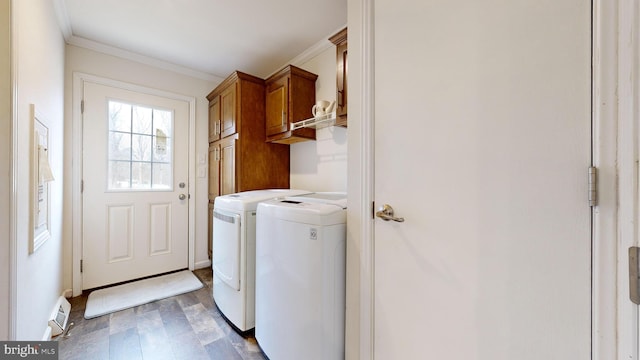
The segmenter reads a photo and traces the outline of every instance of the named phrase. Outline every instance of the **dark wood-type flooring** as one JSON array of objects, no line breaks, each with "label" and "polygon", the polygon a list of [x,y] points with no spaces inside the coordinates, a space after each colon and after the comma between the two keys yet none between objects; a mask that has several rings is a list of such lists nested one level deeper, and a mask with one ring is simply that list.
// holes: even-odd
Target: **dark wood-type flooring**
[{"label": "dark wood-type flooring", "polygon": [[261,360],[266,359],[252,336],[242,337],[232,329],[219,312],[212,299],[212,273],[210,268],[197,270],[193,273],[203,282],[204,287],[199,290],[173,297],[168,298],[89,320],[83,319],[88,293],[70,300],[72,307],[69,322],[73,322],[74,326],[70,328],[66,338],[58,336],[60,360],[110,359],[123,360],[145,359],[149,360],[178,359],[192,360],[201,359],[242,360]]}]

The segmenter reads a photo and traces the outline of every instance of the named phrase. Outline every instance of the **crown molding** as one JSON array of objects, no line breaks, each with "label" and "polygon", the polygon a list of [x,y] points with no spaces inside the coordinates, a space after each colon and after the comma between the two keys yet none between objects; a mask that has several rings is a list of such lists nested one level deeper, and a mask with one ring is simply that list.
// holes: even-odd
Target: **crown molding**
[{"label": "crown molding", "polygon": [[220,83],[224,78],[208,73],[168,62],[101,43],[74,35],[64,0],[52,0],[60,29],[67,44],[91,50],[105,54],[133,61],[158,68],[175,72],[181,74],[200,79]]},{"label": "crown molding", "polygon": [[346,24],[342,25],[306,50],[289,61],[283,64],[275,70],[263,78],[268,78],[272,76],[278,72],[283,68],[289,65],[293,65],[299,67],[310,60],[314,58],[329,48],[336,46],[328,39],[343,29],[348,26]]},{"label": "crown molding", "polygon": [[[172,63],[155,58],[108,45],[74,35],[64,0],[52,0],[58,20],[59,26],[67,44],[91,50],[105,54],[137,62],[162,69],[167,70],[200,79],[220,83],[226,78]],[[290,64],[295,66],[299,66],[307,62],[334,45],[328,39],[346,27],[345,23],[303,52],[273,71],[263,78],[267,78],[278,72],[280,69]]]},{"label": "crown molding", "polygon": [[224,80],[224,78],[204,72],[168,62],[115,47],[77,36],[72,35],[66,40],[67,44],[91,50],[113,56],[133,61],[158,68],[171,71],[203,80],[215,82],[220,82]]}]

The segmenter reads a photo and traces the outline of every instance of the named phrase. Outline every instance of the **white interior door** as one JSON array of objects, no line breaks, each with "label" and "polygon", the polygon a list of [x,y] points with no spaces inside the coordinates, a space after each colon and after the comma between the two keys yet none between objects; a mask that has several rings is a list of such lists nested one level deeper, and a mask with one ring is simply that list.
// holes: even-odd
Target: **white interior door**
[{"label": "white interior door", "polygon": [[388,203],[405,222],[375,220],[374,343],[375,359],[521,360],[590,359],[590,262],[591,256],[590,209],[587,203],[587,169],[590,165],[591,1],[581,0],[507,1],[445,0],[378,0],[374,1],[375,88],[375,207]]},{"label": "white interior door", "polygon": [[188,146],[189,102],[125,90],[85,81],[84,88],[83,140],[83,289],[87,289],[188,267]]}]

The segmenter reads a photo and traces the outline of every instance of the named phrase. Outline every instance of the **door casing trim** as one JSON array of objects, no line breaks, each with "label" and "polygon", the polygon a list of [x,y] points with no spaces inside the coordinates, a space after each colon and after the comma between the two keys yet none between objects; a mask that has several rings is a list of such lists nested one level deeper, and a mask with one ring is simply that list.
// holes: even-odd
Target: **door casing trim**
[{"label": "door casing trim", "polygon": [[82,292],[82,274],[80,270],[80,261],[82,257],[82,197],[81,192],[82,166],[82,122],[81,103],[83,96],[85,82],[89,82],[146,94],[164,97],[189,103],[189,113],[188,156],[189,160],[188,173],[189,193],[190,199],[188,209],[188,266],[190,270],[195,270],[195,205],[196,201],[195,146],[195,126],[196,122],[195,115],[196,98],[161,90],[79,72],[74,72],[72,90],[72,135],[73,141],[72,172],[72,282],[73,296],[79,296]]},{"label": "door casing trim", "polygon": [[617,326],[616,312],[618,292],[617,264],[617,241],[620,224],[617,224],[617,204],[619,197],[617,193],[618,174],[622,173],[622,168],[617,168],[618,158],[623,157],[624,148],[618,149],[618,120],[617,102],[618,70],[617,42],[619,37],[617,12],[618,0],[608,1],[594,0],[592,4],[592,158],[592,166],[598,167],[598,206],[592,209],[592,301],[591,351],[593,359],[618,359]]},{"label": "door casing trim", "polygon": [[628,247],[638,245],[639,224],[638,163],[640,149],[638,115],[640,107],[639,96],[640,75],[637,70],[640,65],[639,17],[640,7],[635,0],[593,0],[593,131],[594,165],[599,168],[599,204],[594,211],[593,231],[592,346],[592,359],[639,359],[638,307],[629,300]]},{"label": "door casing trim", "polygon": [[9,254],[8,292],[7,296],[9,313],[7,326],[8,340],[16,340],[17,336],[18,288],[18,203],[21,199],[18,198],[18,172],[19,154],[18,147],[19,143],[18,124],[19,120],[18,113],[18,77],[19,73],[18,48],[18,30],[15,0],[11,0],[10,7],[10,43],[10,64],[10,85],[11,89],[10,110],[10,155],[11,160],[10,179],[9,230],[8,248]]},{"label": "door casing trim", "polygon": [[[359,60],[359,81],[356,85],[361,97],[359,109],[361,118],[361,124],[358,136],[360,149],[359,162],[361,168],[360,175],[360,225],[361,240],[360,245],[360,284],[359,288],[361,302],[359,312],[360,345],[359,349],[360,359],[374,359],[375,315],[375,276],[374,221],[371,217],[372,209],[375,199],[375,178],[374,174],[375,148],[375,80],[374,15],[374,0],[360,0],[359,7],[361,24],[356,24],[359,28],[360,39],[355,39],[359,44],[361,53],[355,58]],[[349,54],[350,60],[354,58],[353,54]],[[355,93],[349,90],[350,95]]]}]

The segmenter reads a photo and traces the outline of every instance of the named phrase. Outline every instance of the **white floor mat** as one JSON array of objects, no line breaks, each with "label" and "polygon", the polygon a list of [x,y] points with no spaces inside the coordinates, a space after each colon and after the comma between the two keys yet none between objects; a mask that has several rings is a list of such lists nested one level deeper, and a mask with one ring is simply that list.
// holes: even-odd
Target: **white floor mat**
[{"label": "white floor mat", "polygon": [[84,315],[85,319],[89,319],[154,301],[200,289],[203,285],[197,277],[191,272],[186,270],[179,272],[170,274],[146,279],[94,291],[89,294]]}]

